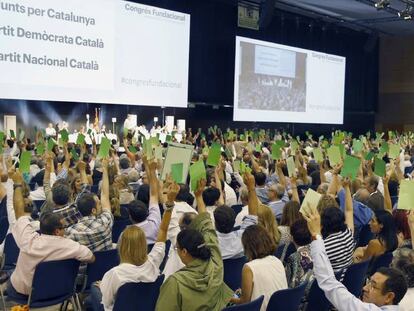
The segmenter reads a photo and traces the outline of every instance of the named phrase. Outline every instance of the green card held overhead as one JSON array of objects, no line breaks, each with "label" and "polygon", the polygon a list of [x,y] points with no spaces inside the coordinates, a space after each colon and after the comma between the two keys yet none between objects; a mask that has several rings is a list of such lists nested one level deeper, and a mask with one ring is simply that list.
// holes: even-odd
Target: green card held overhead
[{"label": "green card held overhead", "polygon": [[131,153],[136,154],[137,152],[137,150],[135,146],[134,145],[130,145],[128,149]]},{"label": "green card held overhead", "polygon": [[302,213],[306,211],[307,213],[308,209],[308,208],[315,209],[316,209],[320,199],[322,195],[315,191],[310,188],[309,188],[306,193],[305,197],[300,208],[300,212]]},{"label": "green card held overhead", "polygon": [[343,144],[339,144],[341,145],[338,145],[340,152],[341,157],[344,158],[346,154],[345,151],[345,146]]},{"label": "green card held overhead", "polygon": [[144,153],[147,157],[149,159],[153,158],[153,150],[150,140],[144,140],[143,145]]},{"label": "green card held overhead", "polygon": [[23,173],[29,173],[30,171],[31,156],[31,152],[29,151],[23,151],[20,157],[19,168],[19,170]]},{"label": "green card held overhead", "polygon": [[162,160],[163,158],[163,147],[161,146],[156,146],[154,149],[154,155],[157,160]]},{"label": "green card held overhead", "polygon": [[[90,135],[91,135],[92,131],[92,130],[90,127],[87,131],[87,134]],[[125,129],[124,128],[124,130],[125,130]],[[128,130],[127,129],[127,131],[128,131]]]},{"label": "green card held overhead", "polygon": [[108,139],[104,137],[101,139],[101,143],[100,145],[98,154],[98,158],[103,158],[109,156],[109,152],[111,145],[111,141]]},{"label": "green card held overhead", "polygon": [[398,200],[398,209],[409,210],[413,210],[414,208],[414,180],[402,180],[400,186]]},{"label": "green card held overhead", "polygon": [[273,160],[277,160],[281,159],[282,153],[280,146],[276,143],[272,145],[272,158]]},{"label": "green card held overhead", "polygon": [[172,135],[167,135],[166,138],[166,142],[171,142],[172,140]]},{"label": "green card held overhead", "polygon": [[80,132],[77,136],[77,139],[76,144],[81,145],[83,145],[85,141],[85,135],[84,135],[81,133]]},{"label": "green card held overhead", "polygon": [[204,163],[203,161],[199,161],[191,165],[189,170],[191,185],[191,191],[195,191],[197,187],[199,180],[206,178],[206,172],[205,168]]},{"label": "green card held overhead", "polygon": [[384,177],[386,172],[386,165],[384,161],[383,160],[376,157],[375,156],[374,165],[374,172],[377,176],[382,177]]},{"label": "green card held overhead", "polygon": [[48,151],[52,151],[55,145],[56,145],[56,141],[52,138],[49,138],[47,148]]},{"label": "green card held overhead", "polygon": [[0,143],[3,143],[4,141],[5,136],[4,132],[0,132]]},{"label": "green card held overhead", "polygon": [[240,164],[241,164],[240,160],[235,160],[233,163],[233,169],[234,173],[238,173],[240,170]]},{"label": "green card held overhead", "polygon": [[221,145],[217,143],[213,143],[210,148],[206,164],[214,167],[218,165],[220,160],[221,152]]},{"label": "green card held overhead", "polygon": [[389,153],[388,151],[389,158],[394,159],[398,158],[400,153],[400,146],[396,144],[389,144]]},{"label": "green card held overhead", "polygon": [[335,145],[336,146],[331,146],[331,147],[327,149],[327,152],[330,164],[333,165],[333,166],[341,163],[341,156],[340,149],[339,147]]},{"label": "green card held overhead", "polygon": [[375,155],[375,153],[371,151],[369,152],[368,153],[365,157],[365,160],[368,161],[372,160]]},{"label": "green card held overhead", "polygon": [[45,147],[44,143],[38,143],[36,147],[36,154],[40,156],[42,156],[45,152]]},{"label": "green card held overhead", "polygon": [[61,138],[63,142],[68,142],[69,138],[69,134],[68,134],[67,130],[63,129],[65,130],[60,131]]},{"label": "green card held overhead", "polygon": [[293,156],[290,156],[287,160],[287,165],[288,173],[289,177],[291,177],[295,176],[296,172],[295,162]]},{"label": "green card held overhead", "polygon": [[353,151],[356,153],[358,153],[362,151],[363,147],[363,142],[359,140],[354,139],[353,142]]},{"label": "green card held overhead", "polygon": [[347,155],[344,160],[344,162],[340,175],[345,178],[349,177],[353,180],[355,180],[357,176],[361,161],[360,159],[352,156]]},{"label": "green card held overhead", "polygon": [[323,162],[323,154],[321,148],[316,148],[312,150],[314,151],[313,152],[315,161],[319,163],[319,162]]},{"label": "green card held overhead", "polygon": [[71,151],[72,158],[74,161],[78,161],[79,160],[79,156],[74,148],[72,148]]},{"label": "green card held overhead", "polygon": [[171,165],[171,175],[173,180],[177,183],[182,183],[183,171],[183,163],[176,163]]},{"label": "green card held overhead", "polygon": [[389,151],[389,147],[388,143],[384,141],[383,143],[382,141],[381,147],[379,151],[380,154],[384,154],[388,152]]},{"label": "green card held overhead", "polygon": [[11,138],[15,138],[15,134],[14,130],[10,130],[10,136]]},{"label": "green card held overhead", "polygon": [[291,150],[293,154],[294,152],[295,154],[296,150],[298,150],[299,146],[297,141],[296,140],[292,140],[290,147],[291,145]]},{"label": "green card held overhead", "polygon": [[19,138],[18,136],[19,141],[23,141],[23,140],[25,136],[25,131],[21,129],[19,129]]}]

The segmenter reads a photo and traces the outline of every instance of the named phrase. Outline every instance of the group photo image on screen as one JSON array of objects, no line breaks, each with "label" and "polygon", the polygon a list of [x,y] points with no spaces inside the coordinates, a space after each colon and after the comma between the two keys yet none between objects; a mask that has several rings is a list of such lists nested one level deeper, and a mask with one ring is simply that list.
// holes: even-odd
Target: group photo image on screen
[{"label": "group photo image on screen", "polygon": [[236,36],[236,43],[234,87],[234,104],[233,121],[284,122],[332,124],[342,124],[343,120],[346,59],[344,57],[263,41]]},{"label": "group photo image on screen", "polygon": [[307,54],[243,42],[241,44],[241,71],[239,77],[239,83],[240,87],[238,100],[239,104],[239,108],[248,109],[290,111],[306,111],[306,60]]}]

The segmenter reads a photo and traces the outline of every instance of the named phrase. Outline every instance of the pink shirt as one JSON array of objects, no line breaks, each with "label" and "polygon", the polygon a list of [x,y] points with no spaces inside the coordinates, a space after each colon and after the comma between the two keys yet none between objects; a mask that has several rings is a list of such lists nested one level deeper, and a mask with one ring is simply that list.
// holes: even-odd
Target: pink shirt
[{"label": "pink shirt", "polygon": [[29,295],[36,266],[40,263],[46,261],[72,259],[76,259],[80,261],[87,261],[91,259],[93,254],[88,248],[72,240],[62,237],[37,233],[35,228],[32,226],[30,217],[24,216],[18,219],[11,230],[17,245],[20,249],[20,253],[17,261],[16,268],[11,276],[11,282],[16,291],[22,294]]}]

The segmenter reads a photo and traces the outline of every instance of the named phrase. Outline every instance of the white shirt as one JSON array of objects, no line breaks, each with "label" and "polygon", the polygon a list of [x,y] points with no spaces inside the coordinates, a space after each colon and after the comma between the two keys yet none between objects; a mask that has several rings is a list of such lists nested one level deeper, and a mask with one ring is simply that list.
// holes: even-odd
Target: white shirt
[{"label": "white shirt", "polygon": [[248,211],[248,205],[244,205],[246,206],[243,206],[241,211],[237,214],[235,222],[235,226],[241,226],[242,222],[243,222],[243,218],[247,216],[249,214]]},{"label": "white shirt", "polygon": [[363,311],[392,310],[396,311],[399,310],[397,305],[377,307],[375,304],[362,302],[362,301],[350,293],[343,284],[336,279],[331,265],[325,250],[323,239],[317,239],[311,243],[311,256],[313,260],[313,271],[319,286],[324,292],[327,298],[338,311]]},{"label": "white shirt", "polygon": [[165,254],[165,242],[157,242],[148,255],[148,260],[143,264],[139,266],[127,263],[121,263],[104,274],[100,287],[102,294],[102,303],[104,306],[105,311],[109,311],[112,310],[117,292],[120,287],[126,283],[137,283],[141,282],[148,283],[155,282],[160,273],[159,268]]},{"label": "white shirt", "polygon": [[256,299],[262,295],[264,295],[264,300],[260,310],[262,311],[266,311],[267,306],[271,296],[274,292],[280,290],[288,288],[286,276],[284,267],[281,261],[276,257],[272,255],[259,259],[255,259],[245,264],[252,270],[253,276],[253,289],[252,293],[251,300],[252,301]]},{"label": "white shirt", "polygon": [[244,250],[241,239],[242,235],[246,228],[252,225],[256,225],[258,222],[258,217],[251,215],[247,215],[243,221],[240,229],[229,233],[222,233],[217,231],[217,235],[220,249],[222,255],[222,259],[239,258],[244,256]]},{"label": "white shirt", "polygon": [[42,186],[43,187],[39,187],[35,190],[30,192],[30,199],[34,201],[42,200],[46,200],[45,192],[44,191],[44,187]]},{"label": "white shirt", "polygon": [[53,128],[47,127],[45,130],[46,136],[56,136],[56,132],[55,128],[51,127]]},{"label": "white shirt", "polygon": [[224,183],[225,187],[224,186],[225,196],[225,204],[230,207],[237,204],[237,197],[235,192],[233,188],[232,188],[226,183]]},{"label": "white shirt", "polygon": [[414,310],[414,288],[408,288],[407,292],[399,304],[399,311],[410,311]]}]

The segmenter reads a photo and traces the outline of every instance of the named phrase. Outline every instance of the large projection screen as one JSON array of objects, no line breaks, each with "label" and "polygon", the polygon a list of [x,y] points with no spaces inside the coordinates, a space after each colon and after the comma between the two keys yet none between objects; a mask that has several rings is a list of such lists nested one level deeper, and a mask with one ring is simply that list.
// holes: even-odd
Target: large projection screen
[{"label": "large projection screen", "polygon": [[307,50],[241,37],[236,37],[235,77],[234,92],[234,121],[290,122],[297,123],[343,124],[345,73],[346,60],[344,57]]},{"label": "large projection screen", "polygon": [[44,0],[40,1],[26,0],[0,1],[0,98],[11,99],[43,100],[162,106],[187,107],[188,98],[188,79],[190,15],[131,2],[116,0]]}]

